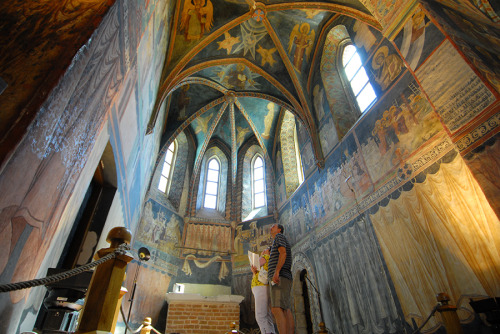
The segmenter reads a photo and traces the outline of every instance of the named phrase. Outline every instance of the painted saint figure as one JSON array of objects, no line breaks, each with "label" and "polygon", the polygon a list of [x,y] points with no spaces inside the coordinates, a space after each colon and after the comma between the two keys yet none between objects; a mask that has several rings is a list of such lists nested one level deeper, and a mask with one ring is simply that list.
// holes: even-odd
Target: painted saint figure
[{"label": "painted saint figure", "polygon": [[375,81],[380,85],[381,89],[385,91],[401,72],[403,67],[403,63],[400,57],[396,53],[389,54],[389,50],[387,46],[381,46],[376,52],[372,60],[372,67],[375,72]]},{"label": "painted saint figure", "polygon": [[184,37],[186,41],[198,40],[202,38],[205,33],[211,30],[213,19],[213,6],[210,0],[185,0],[181,18],[180,32],[184,32]]},{"label": "painted saint figure", "polygon": [[288,51],[291,55],[292,50],[295,44],[295,49],[293,53],[293,64],[296,69],[300,71],[304,60],[308,61],[313,46],[315,35],[315,31],[313,28],[312,32],[309,23],[303,23],[295,25],[290,36]]}]

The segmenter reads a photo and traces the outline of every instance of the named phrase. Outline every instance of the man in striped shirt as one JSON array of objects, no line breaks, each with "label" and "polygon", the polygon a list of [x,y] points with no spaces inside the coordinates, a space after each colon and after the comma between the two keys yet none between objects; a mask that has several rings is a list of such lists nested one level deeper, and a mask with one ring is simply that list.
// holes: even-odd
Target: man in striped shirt
[{"label": "man in striped shirt", "polygon": [[289,243],[284,235],[284,227],[278,223],[271,226],[271,235],[274,240],[271,247],[270,256],[268,267],[268,271],[271,305],[271,310],[275,319],[280,334],[294,334],[294,322],[291,310],[291,297],[292,275],[291,271],[292,263],[292,259],[291,248]]}]

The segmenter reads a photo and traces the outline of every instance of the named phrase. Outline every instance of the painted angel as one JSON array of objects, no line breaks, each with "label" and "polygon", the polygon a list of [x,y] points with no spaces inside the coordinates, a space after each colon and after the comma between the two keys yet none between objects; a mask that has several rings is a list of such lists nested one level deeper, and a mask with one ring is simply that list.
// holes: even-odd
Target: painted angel
[{"label": "painted angel", "polygon": [[288,48],[288,52],[290,55],[295,45],[293,53],[293,64],[296,69],[300,71],[304,60],[308,60],[312,49],[315,37],[315,30],[311,30],[309,23],[303,23],[301,24],[296,24],[291,33],[290,36]]},{"label": "painted angel", "polygon": [[185,0],[181,17],[180,32],[183,32],[186,41],[198,40],[202,38],[204,34],[212,29],[213,17],[213,6],[210,0]]}]

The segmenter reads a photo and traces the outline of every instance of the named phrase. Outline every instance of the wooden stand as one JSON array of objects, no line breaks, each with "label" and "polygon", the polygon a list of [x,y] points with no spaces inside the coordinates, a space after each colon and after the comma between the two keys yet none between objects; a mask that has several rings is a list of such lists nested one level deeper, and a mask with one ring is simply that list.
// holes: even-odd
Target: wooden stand
[{"label": "wooden stand", "polygon": [[[87,294],[84,306],[79,321],[79,327],[75,334],[112,334],[117,320],[115,316],[121,297],[121,286],[124,280],[127,263],[131,261],[133,257],[129,255],[118,255],[113,259],[109,260],[99,265],[94,272]],[[97,252],[95,259],[99,259],[111,253],[120,245],[124,243],[130,244],[131,238],[131,233],[125,227],[116,227],[111,230],[108,235],[107,240],[110,244],[109,248],[102,249]]]},{"label": "wooden stand", "polygon": [[436,309],[440,313],[444,323],[445,328],[447,333],[459,334],[463,334],[463,330],[456,312],[457,308],[453,305],[449,305],[450,297],[445,293],[439,293],[436,297],[437,301],[442,304]]}]

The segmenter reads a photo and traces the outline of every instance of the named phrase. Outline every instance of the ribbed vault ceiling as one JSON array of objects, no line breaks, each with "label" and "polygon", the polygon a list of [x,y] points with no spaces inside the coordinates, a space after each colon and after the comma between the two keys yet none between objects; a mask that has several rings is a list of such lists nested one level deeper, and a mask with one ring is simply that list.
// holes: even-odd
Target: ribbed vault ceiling
[{"label": "ribbed vault ceiling", "polygon": [[[276,140],[279,136],[279,119],[285,110],[290,110],[309,132],[313,143],[316,159],[322,160],[310,95],[312,78],[317,74],[325,37],[332,25],[344,16],[360,20],[378,29],[379,25],[359,1],[349,0],[345,1],[299,2],[269,1],[262,3],[245,0],[186,0],[176,2],[168,51],[163,76],[153,114],[148,127],[152,131],[162,106],[166,104],[167,120],[162,143],[166,148],[177,134],[188,128],[194,134],[197,147],[196,152],[195,168],[199,165],[211,138],[221,140],[231,148],[233,163],[237,158],[237,151],[247,139],[254,136],[268,157],[272,156]],[[236,169],[232,176],[234,181]]]}]

